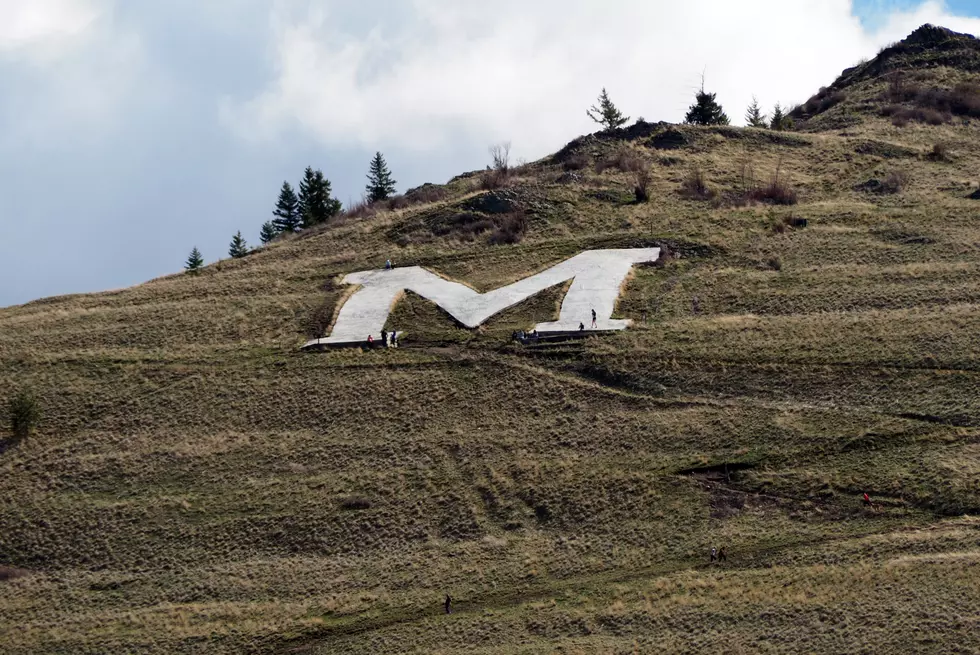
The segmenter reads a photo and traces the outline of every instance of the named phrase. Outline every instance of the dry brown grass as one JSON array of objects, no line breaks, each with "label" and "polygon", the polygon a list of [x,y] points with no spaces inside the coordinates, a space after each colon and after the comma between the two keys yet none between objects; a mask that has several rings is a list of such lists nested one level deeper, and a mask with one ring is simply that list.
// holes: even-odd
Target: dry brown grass
[{"label": "dry brown grass", "polygon": [[[980,169],[980,125],[894,126],[869,114],[861,123],[807,135],[687,127],[670,165],[648,169],[650,203],[629,202],[635,182],[629,159],[572,183],[554,184],[560,166],[527,166],[505,191],[525,211],[520,243],[491,247],[496,222],[473,239],[432,228],[465,211],[480,172],[425,191],[425,201],[273,244],[249,258],[208,266],[196,277],[173,275],[127,290],[50,299],[0,311],[0,402],[25,385],[37,393],[46,416],[34,437],[0,455],[0,571],[26,572],[0,581],[0,650],[11,653],[186,652],[392,652],[710,651],[849,652],[875,645],[890,652],[980,648],[967,617],[977,615],[977,524],[961,515],[980,512],[976,486],[980,367],[974,338],[980,328],[977,204],[968,198]],[[462,329],[430,303],[408,293],[388,323],[406,333],[400,350],[303,354],[296,349],[311,333],[324,331],[345,292],[339,276],[385,263],[422,265],[486,292],[588,249],[657,244],[674,254],[659,266],[636,268],[615,312],[637,322],[628,332],[542,351],[510,344],[510,333],[555,316],[561,293],[544,292],[473,331]],[[781,162],[800,198],[794,208],[693,204],[676,192],[686,173],[699,165],[703,186],[738,192],[746,187],[746,152],[757,162]],[[854,186],[896,169],[915,181],[900,194],[860,194]],[[705,554],[714,543],[729,548],[728,567],[708,567]],[[643,162],[659,156],[644,137],[625,145]],[[828,116],[879,92],[855,88]],[[944,143],[957,156],[941,162],[920,155]],[[619,158],[624,144],[602,144],[600,159]],[[807,229],[772,230],[790,218],[808,219]],[[458,600],[456,614],[439,613],[446,592]],[[882,506],[877,514],[860,507],[864,490]]]}]

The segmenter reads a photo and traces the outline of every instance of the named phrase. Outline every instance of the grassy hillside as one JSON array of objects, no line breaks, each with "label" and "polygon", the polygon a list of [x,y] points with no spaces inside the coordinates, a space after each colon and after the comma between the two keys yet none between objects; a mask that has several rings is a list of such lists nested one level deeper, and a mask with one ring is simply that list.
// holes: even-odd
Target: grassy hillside
[{"label": "grassy hillside", "polygon": [[[0,444],[0,644],[4,653],[571,652],[974,652],[980,644],[980,341],[980,198],[980,115],[971,114],[977,41],[928,29],[854,70],[795,112],[793,131],[644,124],[577,139],[555,156],[516,169],[503,180],[472,173],[416,192],[395,206],[270,245],[251,256],[119,291],[48,299],[0,311],[0,399],[29,386],[42,401],[44,419],[30,440]],[[616,314],[637,321],[630,331],[555,347],[525,348],[509,342],[511,331],[557,317],[561,289],[544,292],[471,332],[411,293],[396,308],[389,323],[406,333],[398,351],[302,353],[298,346],[329,329],[347,271],[417,263],[485,291],[541,270],[587,248],[664,247],[664,260],[635,270]],[[796,192],[797,205],[752,200],[775,176],[782,194]],[[650,203],[634,203],[635,170],[649,170]],[[710,565],[708,549],[725,545],[729,561]],[[441,613],[446,593],[457,600],[452,616]],[[878,512],[861,506],[864,491],[879,503]]]}]

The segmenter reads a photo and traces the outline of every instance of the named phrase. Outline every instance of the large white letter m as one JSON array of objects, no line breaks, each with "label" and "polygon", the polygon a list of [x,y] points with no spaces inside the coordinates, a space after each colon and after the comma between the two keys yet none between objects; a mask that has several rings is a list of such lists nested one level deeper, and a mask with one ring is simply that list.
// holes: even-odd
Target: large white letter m
[{"label": "large white letter m", "polygon": [[[492,316],[548,288],[574,280],[562,303],[558,322],[538,324],[535,328],[539,333],[578,331],[581,324],[590,330],[623,330],[631,323],[627,320],[611,319],[623,283],[634,265],[657,261],[660,248],[615,249],[586,251],[546,270],[507,286],[482,294],[462,284],[444,279],[420,267],[411,267],[357,272],[346,275],[342,283],[361,285],[343,305],[329,337],[311,341],[303,347],[362,343],[371,335],[378,338],[394,305],[405,290],[409,290],[435,303],[466,327],[475,328]],[[593,310],[596,318],[593,325]]]}]

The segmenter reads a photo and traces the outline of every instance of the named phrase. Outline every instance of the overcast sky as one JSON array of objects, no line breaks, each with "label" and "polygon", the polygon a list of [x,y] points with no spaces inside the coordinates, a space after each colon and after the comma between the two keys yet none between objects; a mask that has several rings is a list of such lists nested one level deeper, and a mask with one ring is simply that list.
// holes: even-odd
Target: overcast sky
[{"label": "overcast sky", "polygon": [[511,141],[514,157],[535,160],[594,128],[584,112],[604,85],[627,116],[680,122],[704,68],[708,86],[737,121],[754,93],[764,105],[801,102],[848,67],[926,22],[980,35],[980,0],[921,2],[905,0],[601,0],[363,0],[357,3],[325,0],[0,0],[0,307],[45,296],[117,288],[179,270],[191,247],[197,244],[208,262],[227,256],[228,241],[237,229],[253,244],[285,178],[296,184],[306,164],[323,169],[344,204],[362,195],[368,161],[376,150],[383,151],[402,189],[485,166],[489,143]]}]

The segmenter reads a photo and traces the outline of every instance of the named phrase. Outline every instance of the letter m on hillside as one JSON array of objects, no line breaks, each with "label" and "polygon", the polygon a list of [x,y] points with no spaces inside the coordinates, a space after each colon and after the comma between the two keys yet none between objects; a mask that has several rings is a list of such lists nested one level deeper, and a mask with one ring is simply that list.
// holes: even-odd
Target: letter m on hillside
[{"label": "letter m on hillside", "polygon": [[[659,248],[638,249],[615,249],[586,251],[548,269],[507,286],[482,294],[463,284],[445,279],[420,267],[412,267],[357,272],[346,275],[342,283],[360,286],[341,307],[330,335],[325,338],[311,341],[303,347],[356,344],[364,342],[370,334],[378,338],[394,305],[407,289],[433,302],[466,327],[475,328],[494,315],[544,290],[574,280],[562,303],[558,322],[540,323],[534,328],[541,333],[578,331],[581,323],[589,330],[624,330],[631,321],[611,319],[623,284],[634,265],[656,261],[661,253]],[[592,310],[596,312],[596,325],[592,325]]]}]

